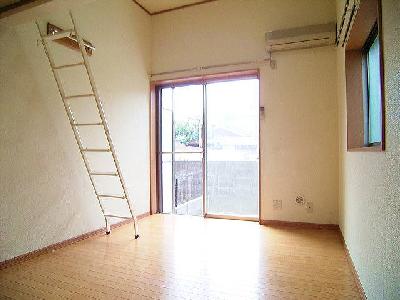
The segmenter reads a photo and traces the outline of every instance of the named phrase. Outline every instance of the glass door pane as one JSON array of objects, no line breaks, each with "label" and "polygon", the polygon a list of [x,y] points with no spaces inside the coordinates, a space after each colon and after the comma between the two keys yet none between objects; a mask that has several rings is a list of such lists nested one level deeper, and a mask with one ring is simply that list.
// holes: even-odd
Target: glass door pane
[{"label": "glass door pane", "polygon": [[203,109],[203,85],[189,85],[191,86],[175,87],[173,94],[174,111],[175,151],[178,152],[202,152],[202,139]]},{"label": "glass door pane", "polygon": [[161,89],[161,165],[162,201],[161,205],[163,213],[171,213],[201,216],[203,212],[203,132],[203,85],[190,85],[187,86]]},{"label": "glass door pane", "polygon": [[161,148],[162,152],[161,157],[161,180],[162,202],[160,206],[160,211],[164,213],[171,213],[173,210],[173,157],[172,153],[173,147],[172,148],[173,142],[173,88],[165,88],[161,90],[161,111],[160,109],[161,117],[161,126],[160,130],[161,136]]},{"label": "glass door pane", "polygon": [[173,135],[173,120],[172,122],[173,114],[173,104],[172,100],[173,94],[173,88],[166,88],[161,90],[161,124],[162,148],[162,152],[172,152]]},{"label": "glass door pane", "polygon": [[259,79],[248,79],[206,84],[207,112],[206,187],[207,214],[238,216],[258,217],[259,177],[258,163],[259,147]]},{"label": "glass door pane", "polygon": [[172,154],[166,153],[167,154],[162,154],[162,200],[163,198],[161,211],[164,213],[171,213],[173,210],[173,181],[172,158]]},{"label": "glass door pane", "polygon": [[175,172],[175,191],[174,195],[175,213],[180,214],[197,216],[201,216],[203,212],[202,206],[203,202],[203,184],[202,176],[203,178],[202,157],[202,153],[180,153],[175,156],[174,166]]}]

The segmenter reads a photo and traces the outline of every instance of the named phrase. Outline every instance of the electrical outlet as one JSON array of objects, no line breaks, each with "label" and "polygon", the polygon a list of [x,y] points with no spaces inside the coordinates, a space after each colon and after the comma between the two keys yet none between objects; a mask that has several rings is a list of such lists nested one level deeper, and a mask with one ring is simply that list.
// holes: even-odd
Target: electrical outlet
[{"label": "electrical outlet", "polygon": [[278,209],[282,209],[282,200],[273,200],[273,209],[278,210]]},{"label": "electrical outlet", "polygon": [[306,204],[306,209],[307,213],[312,213],[313,211],[313,202],[311,202],[307,201]]},{"label": "electrical outlet", "polygon": [[300,205],[304,205],[305,204],[305,200],[303,196],[302,195],[298,195],[295,200],[296,204]]}]

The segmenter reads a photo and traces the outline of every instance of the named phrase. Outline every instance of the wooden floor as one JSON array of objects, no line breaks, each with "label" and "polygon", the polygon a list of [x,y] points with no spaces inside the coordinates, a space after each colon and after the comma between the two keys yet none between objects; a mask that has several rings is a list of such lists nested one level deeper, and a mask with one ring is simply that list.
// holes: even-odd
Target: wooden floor
[{"label": "wooden floor", "polygon": [[116,229],[108,236],[97,236],[40,256],[0,271],[0,298],[25,299],[45,298],[50,299],[70,298],[133,299],[333,299],[360,299],[340,238],[340,233],[334,230],[283,228],[273,228],[261,226],[254,222],[208,219],[196,217],[161,215],[156,215],[140,220],[141,238],[135,241],[133,237],[133,226],[129,224]]}]

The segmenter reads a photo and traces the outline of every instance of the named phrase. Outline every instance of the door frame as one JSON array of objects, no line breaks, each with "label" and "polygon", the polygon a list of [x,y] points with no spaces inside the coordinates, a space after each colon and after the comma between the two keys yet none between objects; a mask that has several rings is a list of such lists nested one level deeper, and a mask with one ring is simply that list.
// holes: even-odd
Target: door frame
[{"label": "door frame", "polygon": [[[160,132],[161,120],[160,114],[161,102],[160,92],[162,88],[184,86],[194,84],[202,84],[204,89],[206,84],[223,81],[231,81],[245,79],[256,79],[260,80],[260,73],[259,69],[244,70],[204,75],[178,78],[171,79],[155,80],[150,82],[150,108],[149,106],[150,131],[150,214],[160,213],[163,210],[160,203],[162,188],[160,152],[161,140]],[[261,94],[259,85],[259,117],[258,124],[259,132],[258,161],[259,167],[258,202],[258,218],[249,217],[231,216],[207,214],[206,205],[205,194],[206,183],[204,179],[206,175],[206,153],[205,144],[207,140],[206,133],[206,96],[203,97],[203,126],[202,130],[203,134],[203,182],[203,216],[207,218],[216,218],[253,221],[260,222],[262,209],[261,204],[261,126],[260,118],[263,111],[261,104]]]},{"label": "door frame", "polygon": [[[163,189],[162,170],[162,158],[163,154],[171,154],[172,182],[172,203],[171,213],[176,215],[176,203],[174,202],[176,199],[176,178],[175,161],[176,155],[185,154],[201,154],[202,170],[202,188],[203,192],[202,199],[202,211],[201,216],[205,216],[205,182],[205,149],[206,141],[205,136],[206,134],[204,121],[205,113],[205,88],[202,84],[202,108],[201,112],[202,118],[202,128],[201,126],[202,142],[201,147],[202,151],[177,151],[175,148],[176,143],[175,130],[175,119],[174,115],[175,111],[175,103],[174,96],[176,85],[166,85],[168,86],[157,87],[157,109],[158,117],[157,121],[158,127],[156,128],[158,133],[157,146],[157,158],[158,162],[157,177],[157,185],[160,192],[157,200],[158,212],[163,212],[163,204],[162,193]],[[162,105],[161,103],[162,99],[161,90],[164,88],[171,88],[172,98],[172,144],[171,151],[163,151],[162,146]],[[177,87],[183,87],[187,85],[181,85]],[[195,84],[199,86],[201,84]]]}]

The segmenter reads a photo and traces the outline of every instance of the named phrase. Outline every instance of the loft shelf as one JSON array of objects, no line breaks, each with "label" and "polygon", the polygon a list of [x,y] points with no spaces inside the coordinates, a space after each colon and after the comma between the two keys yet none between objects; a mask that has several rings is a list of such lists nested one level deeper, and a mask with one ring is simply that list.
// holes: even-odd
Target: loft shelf
[{"label": "loft shelf", "polygon": [[[65,37],[58,38],[56,37],[52,40],[71,49],[78,51],[80,51],[80,49],[75,35],[72,31],[69,35],[68,33]],[[66,33],[70,32],[68,30],[64,30],[50,23],[47,23],[47,34],[50,39],[53,34],[55,36],[61,33]],[[92,55],[95,49],[94,45],[91,43],[85,40],[83,40],[86,52],[90,56]]]}]

